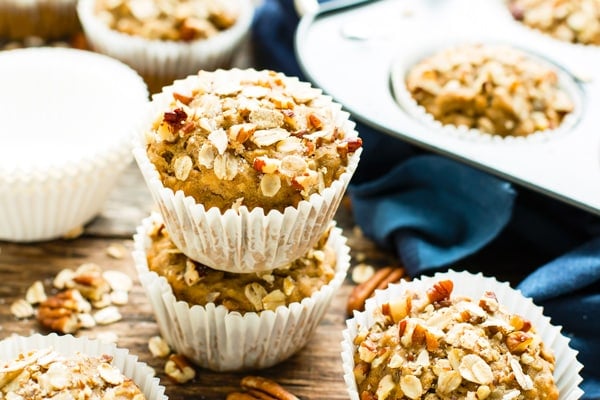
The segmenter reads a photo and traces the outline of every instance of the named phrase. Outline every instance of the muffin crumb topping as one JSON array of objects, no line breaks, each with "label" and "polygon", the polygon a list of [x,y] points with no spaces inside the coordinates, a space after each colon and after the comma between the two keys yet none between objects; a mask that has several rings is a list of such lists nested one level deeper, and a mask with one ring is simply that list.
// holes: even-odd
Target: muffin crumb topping
[{"label": "muffin crumb topping", "polygon": [[279,306],[285,306],[311,296],[334,278],[336,266],[336,256],[334,250],[327,246],[330,229],[326,230],[322,237],[306,255],[284,267],[264,272],[246,273],[230,273],[212,269],[188,258],[176,248],[163,224],[157,222],[149,235],[153,242],[147,253],[149,269],[166,278],[172,288],[177,299],[204,306],[209,303],[225,306],[229,311],[236,311],[242,314],[249,312],[275,311]]},{"label": "muffin crumb topping", "polygon": [[145,396],[132,380],[124,376],[119,369],[111,365],[112,357],[108,355],[93,357],[78,353],[72,356],[64,356],[49,348],[21,354],[13,360],[0,364],[0,399],[22,399],[39,400],[51,398],[57,399],[86,398],[121,399],[144,400]]},{"label": "muffin crumb topping", "polygon": [[446,49],[421,61],[410,70],[406,77],[406,86],[414,100],[438,121],[445,125],[463,126],[499,136],[525,136],[533,133],[557,128],[566,116],[574,110],[573,99],[559,86],[558,72],[508,45],[462,45]]},{"label": "muffin crumb topping", "polygon": [[190,88],[173,92],[169,107],[158,116],[147,135],[149,157],[161,175],[164,185],[193,197],[206,208],[217,207],[224,211],[231,208],[233,204],[244,205],[251,209],[255,207],[282,210],[324,190],[345,171],[349,157],[363,145],[361,139],[345,132],[336,120],[336,112],[330,99],[322,96],[320,91],[306,84],[272,71],[235,70],[209,72],[201,71]]},{"label": "muffin crumb topping", "polygon": [[454,282],[448,280],[437,282],[424,293],[407,290],[403,295],[376,308],[373,323],[370,327],[361,326],[354,342],[356,346],[354,374],[361,400],[370,399],[474,399],[558,399],[558,392],[552,375],[555,361],[553,355],[544,345],[531,323],[518,315],[509,313],[498,302],[494,293],[488,291],[477,301],[464,297],[451,297]]},{"label": "muffin crumb topping", "polygon": [[112,29],[127,34],[152,39],[176,41],[189,41],[209,38],[230,27],[236,22],[238,15],[234,3],[228,0],[207,1],[203,0],[97,0],[96,5],[96,14]]},{"label": "muffin crumb topping", "polygon": [[600,0],[571,0],[567,1],[553,0],[509,0],[509,8],[514,18],[528,26],[563,41],[588,45],[600,45]]}]

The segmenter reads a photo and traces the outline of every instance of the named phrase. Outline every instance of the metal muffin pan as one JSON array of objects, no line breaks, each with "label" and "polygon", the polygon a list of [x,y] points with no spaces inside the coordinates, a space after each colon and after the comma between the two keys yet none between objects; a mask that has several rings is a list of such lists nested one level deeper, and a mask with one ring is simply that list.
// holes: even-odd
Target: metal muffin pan
[{"label": "metal muffin pan", "polygon": [[[301,67],[309,80],[340,102],[357,120],[412,144],[455,159],[596,214],[600,214],[600,47],[576,45],[559,41],[525,27],[512,18],[503,0],[474,1],[470,0],[404,0],[354,1],[340,0],[326,3],[316,12],[303,16],[296,33],[296,51]],[[520,138],[479,135],[475,141],[472,133],[447,134],[446,130],[418,117],[394,97],[391,78],[400,65],[404,68],[435,49],[466,42],[475,43],[502,43],[511,45],[556,66],[562,80],[567,83],[569,95],[575,95],[576,111],[571,122],[557,131]]]}]

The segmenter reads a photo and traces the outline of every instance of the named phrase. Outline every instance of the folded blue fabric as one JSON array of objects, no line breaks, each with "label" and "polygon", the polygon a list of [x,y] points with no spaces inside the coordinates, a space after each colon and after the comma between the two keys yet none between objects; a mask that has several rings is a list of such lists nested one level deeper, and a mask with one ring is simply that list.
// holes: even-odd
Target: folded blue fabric
[{"label": "folded blue fabric", "polygon": [[[412,276],[450,267],[460,269],[461,261],[494,243],[502,243],[515,261],[524,255],[510,248],[517,238],[541,255],[529,270],[518,271],[520,277],[526,277],[518,287],[526,296],[532,297],[571,339],[571,346],[579,351],[578,359],[584,364],[582,388],[585,392],[583,399],[600,399],[600,364],[596,361],[600,354],[600,309],[600,218],[512,185],[497,178],[441,156],[429,154],[408,144],[358,123],[357,128],[363,140],[363,155],[349,189],[356,221],[367,235],[382,246],[396,251]],[[272,69],[303,78],[295,56],[293,45],[294,33],[298,20],[291,0],[266,0],[256,14],[253,30],[257,67]],[[502,277],[509,271],[505,270],[484,271]]]},{"label": "folded blue fabric", "polygon": [[378,179],[352,187],[350,192],[356,221],[362,228],[365,234],[381,244],[396,249],[410,275],[415,276],[426,270],[448,265],[478,250],[495,238],[510,219],[515,193],[508,183],[454,161],[434,155],[420,155],[409,158]]}]

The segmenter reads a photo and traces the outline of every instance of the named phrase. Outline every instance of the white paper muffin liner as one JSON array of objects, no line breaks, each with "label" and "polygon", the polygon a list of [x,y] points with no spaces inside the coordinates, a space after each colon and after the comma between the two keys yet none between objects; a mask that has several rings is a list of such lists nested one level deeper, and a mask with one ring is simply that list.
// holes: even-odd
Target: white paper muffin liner
[{"label": "white paper muffin liner", "polygon": [[11,39],[23,39],[29,36],[35,36],[47,39],[55,39],[64,37],[75,33],[80,30],[79,22],[76,11],[76,6],[77,0],[33,0],[29,1],[17,0],[2,0],[0,3],[0,37]]},{"label": "white paper muffin liner", "polygon": [[267,368],[286,359],[301,349],[310,339],[312,333],[321,320],[328,308],[334,294],[344,281],[350,262],[349,249],[339,227],[332,230],[327,244],[336,251],[336,274],[332,280],[311,296],[286,307],[280,306],[274,311],[241,314],[237,312],[229,312],[223,305],[215,307],[212,303],[205,306],[196,305],[190,306],[187,302],[177,301],[170,286],[164,277],[160,277],[154,272],[149,271],[146,256],[146,250],[152,242],[147,233],[152,229],[153,221],[161,218],[157,213],[144,220],[134,236],[135,246],[133,254],[140,280],[153,308],[162,336],[179,353],[183,354],[199,366],[217,371],[230,371]]},{"label": "white paper muffin liner", "polygon": [[239,0],[236,9],[240,12],[236,23],[231,27],[210,38],[188,42],[183,42],[152,40],[125,34],[111,29],[94,14],[95,0],[80,0],[77,7],[77,12],[87,39],[90,45],[94,50],[121,60],[139,72],[146,80],[152,92],[158,92],[162,86],[167,85],[176,79],[185,77],[196,72],[201,69],[212,70],[219,68],[228,67],[237,49],[249,32],[254,12],[254,7],[251,0]]},{"label": "white paper muffin liner", "polygon": [[[134,155],[149,188],[162,214],[173,241],[180,250],[189,257],[213,268],[235,273],[254,272],[274,269],[300,257],[317,241],[335,214],[350,180],[358,164],[362,148],[350,156],[344,173],[320,194],[314,194],[307,200],[301,201],[296,208],[288,207],[282,212],[274,210],[268,211],[258,207],[250,211],[245,206],[239,207],[238,212],[231,209],[222,214],[216,206],[208,210],[181,191],[174,192],[162,184],[159,174],[147,155],[145,137],[154,119],[166,110],[172,98],[172,92],[187,92],[196,80],[197,76],[191,76],[166,88],[159,94],[153,96],[147,119],[141,127],[134,145]],[[348,113],[341,111],[341,106],[332,102],[330,97],[323,96],[331,105],[336,115],[336,126],[341,126],[350,137],[357,135]]]},{"label": "white paper muffin liner", "polygon": [[[0,99],[5,99],[0,115],[7,123],[0,135],[5,145],[0,150],[0,240],[25,242],[55,239],[88,222],[100,211],[115,182],[127,165],[131,163],[131,143],[135,123],[148,101],[146,86],[140,76],[126,65],[102,55],[79,50],[52,48],[37,48],[0,52],[0,74],[14,74],[0,80],[3,87]],[[31,111],[32,118],[39,120],[25,123],[18,118],[6,119],[22,108]],[[46,87],[32,82],[51,80]],[[51,105],[39,110],[36,101]],[[103,82],[105,74],[109,74],[110,84]],[[116,100],[111,87],[120,91]],[[30,83],[26,74],[35,74]],[[13,75],[21,72],[25,74],[24,78]],[[31,84],[36,87],[37,92],[31,92]],[[59,86],[62,91],[59,95],[55,92]],[[79,95],[81,100],[70,98]]]},{"label": "white paper muffin liner", "polygon": [[419,41],[419,46],[405,51],[393,61],[390,72],[393,95],[397,103],[411,116],[435,132],[465,140],[470,140],[479,142],[502,143],[510,145],[540,143],[568,134],[581,118],[585,105],[582,89],[571,74],[563,67],[546,56],[541,56],[521,42],[517,46],[509,45],[522,52],[528,57],[555,70],[558,76],[558,84],[561,89],[566,92],[574,104],[574,111],[565,116],[558,128],[541,131],[537,131],[525,136],[504,136],[492,134],[475,129],[447,124],[443,124],[439,121],[414,99],[406,86],[406,77],[409,71],[422,60],[445,49],[459,45],[472,44],[509,44],[500,39],[480,37],[474,39],[458,35],[441,42],[438,40],[429,40]]},{"label": "white paper muffin liner", "polygon": [[422,277],[409,282],[405,281],[389,285],[388,289],[376,291],[375,297],[367,300],[364,312],[354,312],[354,317],[346,321],[347,327],[343,332],[342,351],[342,358],[344,377],[351,400],[360,400],[353,372],[355,347],[352,340],[357,334],[359,326],[368,327],[373,324],[373,314],[374,310],[390,300],[399,296],[407,289],[423,292],[440,280],[450,279],[454,282],[453,296],[465,296],[476,299],[482,296],[484,292],[491,291],[495,293],[499,303],[512,313],[517,313],[530,321],[545,344],[553,350],[556,360],[554,379],[559,391],[559,400],[577,400],[584,392],[578,387],[582,380],[579,373],[583,365],[576,360],[577,352],[569,347],[569,339],[561,334],[561,327],[552,325],[549,317],[544,316],[542,307],[535,305],[531,299],[523,296],[521,292],[511,288],[507,282],[500,282],[491,277],[484,277],[481,273],[457,272],[452,270],[444,273],[437,273],[432,277]]},{"label": "white paper muffin liner", "polygon": [[131,355],[127,349],[118,348],[113,344],[85,338],[77,338],[70,335],[64,335],[60,336],[55,333],[47,335],[35,334],[31,336],[12,336],[0,341],[0,362],[10,360],[21,354],[29,351],[50,348],[62,355],[69,356],[79,352],[90,356],[100,356],[104,354],[113,356],[112,365],[116,367],[126,376],[132,379],[144,394],[147,400],[164,400],[168,399],[164,394],[165,388],[159,384],[159,379],[155,377],[153,369],[138,360],[137,356]]}]

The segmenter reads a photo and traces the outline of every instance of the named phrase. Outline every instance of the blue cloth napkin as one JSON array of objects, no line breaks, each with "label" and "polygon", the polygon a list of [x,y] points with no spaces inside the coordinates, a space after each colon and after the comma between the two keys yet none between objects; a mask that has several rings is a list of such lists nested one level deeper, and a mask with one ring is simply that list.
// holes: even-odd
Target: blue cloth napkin
[{"label": "blue cloth napkin", "polygon": [[[585,392],[584,399],[600,399],[600,302],[600,218],[512,185],[497,178],[441,156],[430,154],[357,122],[357,129],[363,139],[363,152],[360,163],[349,188],[355,220],[366,234],[381,246],[395,251],[412,276],[449,268],[459,269],[475,256],[481,265],[486,256],[497,257],[499,251],[485,252],[491,248],[502,249],[506,265],[500,270],[482,271],[489,275],[518,277],[512,283],[526,295],[532,298],[571,339],[571,346],[579,351],[578,359],[584,364],[582,388]],[[265,0],[255,17],[252,33],[257,67],[274,69],[304,79],[294,54],[293,41],[298,19],[291,0]],[[511,257],[518,265],[517,271],[511,269]],[[524,258],[529,261],[529,268],[522,268]],[[490,260],[492,265],[498,265],[497,260]]]}]

